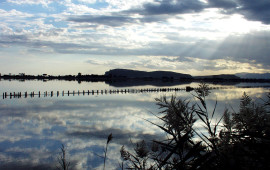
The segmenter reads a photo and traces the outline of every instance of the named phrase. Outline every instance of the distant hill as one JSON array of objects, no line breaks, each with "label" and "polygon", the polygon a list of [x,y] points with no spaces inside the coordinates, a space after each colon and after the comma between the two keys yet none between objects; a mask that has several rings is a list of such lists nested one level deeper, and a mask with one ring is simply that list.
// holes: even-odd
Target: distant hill
[{"label": "distant hill", "polygon": [[105,72],[106,77],[107,76],[111,75],[112,77],[119,78],[141,78],[152,79],[150,78],[159,79],[191,79],[194,77],[190,76],[192,75],[179,73],[168,71],[156,71],[150,72],[134,70],[124,69],[115,69]]},{"label": "distant hill", "polygon": [[221,75],[216,75],[202,76],[196,76],[193,78],[198,79],[221,79],[228,80],[239,79],[241,78],[237,76],[232,74],[219,74]]},{"label": "distant hill", "polygon": [[264,74],[256,73],[237,73],[236,75],[241,78],[244,79],[270,79],[270,73],[262,73]]},{"label": "distant hill", "polygon": [[204,76],[192,76],[188,74],[184,74],[170,71],[154,71],[150,72],[144,71],[125,69],[113,69],[106,72],[105,71],[105,76],[108,76],[114,78],[135,78],[148,80],[155,79],[193,79],[198,80],[202,79],[209,80],[235,80],[237,81],[241,79],[251,79],[249,80],[256,79],[266,79],[270,80],[270,73],[259,74],[255,73],[246,73],[228,74],[212,75]]}]

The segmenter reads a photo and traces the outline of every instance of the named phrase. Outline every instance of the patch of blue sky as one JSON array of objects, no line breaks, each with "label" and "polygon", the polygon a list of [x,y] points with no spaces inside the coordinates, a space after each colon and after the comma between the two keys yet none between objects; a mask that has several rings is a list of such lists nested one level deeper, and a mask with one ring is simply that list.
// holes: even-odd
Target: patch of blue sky
[{"label": "patch of blue sky", "polygon": [[80,1],[76,0],[71,1],[76,4],[83,4],[88,6],[89,7],[96,9],[100,9],[108,7],[109,5],[107,2],[98,0],[94,3],[84,3]]},{"label": "patch of blue sky", "polygon": [[60,4],[56,2],[52,2],[52,4],[51,2],[47,8],[47,10],[51,13],[60,13],[66,10],[67,9],[66,6]]},{"label": "patch of blue sky", "polygon": [[0,2],[0,9],[2,9],[8,11],[14,9],[19,8],[19,5],[11,4],[4,1],[5,2],[1,1]]},{"label": "patch of blue sky", "polygon": [[5,10],[7,11],[11,11],[9,10],[15,9],[15,10],[23,12],[32,14],[39,13],[45,13],[49,10],[47,9],[46,9],[41,5],[21,5],[13,4],[5,3],[1,3],[0,8]]},{"label": "patch of blue sky", "polygon": [[55,21],[55,18],[53,17],[46,17],[44,20],[44,24],[51,24],[55,27],[60,28],[67,28],[68,27],[68,23],[65,21]]},{"label": "patch of blue sky", "polygon": [[0,2],[0,9],[2,9],[8,11],[12,10],[14,9],[18,11],[27,13],[32,14],[44,13],[48,14],[52,14],[59,13],[65,10],[66,8],[65,6],[58,4],[60,3],[54,2],[50,3],[48,6],[44,6],[41,4],[16,4],[5,2]]},{"label": "patch of blue sky", "polygon": [[6,0],[0,0],[0,4],[2,7],[2,4],[6,4],[7,3]]}]

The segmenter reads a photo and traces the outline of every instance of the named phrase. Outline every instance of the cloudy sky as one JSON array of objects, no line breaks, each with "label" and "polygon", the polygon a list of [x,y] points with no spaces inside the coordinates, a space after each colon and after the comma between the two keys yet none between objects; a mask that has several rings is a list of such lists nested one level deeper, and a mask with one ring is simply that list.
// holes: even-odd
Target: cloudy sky
[{"label": "cloudy sky", "polygon": [[195,75],[247,72],[258,73],[270,72],[270,0],[264,0],[140,0],[0,0],[0,73],[5,74],[11,73],[16,74],[23,72],[27,74],[40,74],[44,73],[56,75],[84,73],[82,74],[102,74],[109,69],[120,68],[138,69],[147,71],[162,70],[173,71]]}]

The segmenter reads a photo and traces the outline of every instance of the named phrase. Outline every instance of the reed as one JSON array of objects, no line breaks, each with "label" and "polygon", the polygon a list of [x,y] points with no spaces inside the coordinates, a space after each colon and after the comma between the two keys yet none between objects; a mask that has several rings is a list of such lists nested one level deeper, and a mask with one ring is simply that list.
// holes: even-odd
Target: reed
[{"label": "reed", "polygon": [[[240,108],[239,112],[231,112],[227,109],[224,110],[222,117],[215,121],[213,120],[216,114],[217,100],[214,106],[214,110],[209,111],[206,99],[210,92],[207,84],[201,84],[199,88],[195,90],[193,95],[197,102],[192,105],[190,101],[178,99],[173,95],[169,100],[166,96],[156,100],[161,110],[158,114],[153,114],[159,119],[163,121],[162,126],[146,120],[147,121],[163,130],[168,138],[164,139],[154,139],[151,146],[144,141],[138,142],[133,151],[127,150],[123,145],[120,152],[123,162],[120,169],[147,169],[151,170],[156,169],[220,169],[270,169],[270,165],[268,159],[270,156],[270,113],[269,109],[270,97],[268,93],[268,99],[263,105],[255,104],[245,92],[240,101]],[[203,133],[198,129],[193,126],[196,121],[201,121],[207,133]]]}]

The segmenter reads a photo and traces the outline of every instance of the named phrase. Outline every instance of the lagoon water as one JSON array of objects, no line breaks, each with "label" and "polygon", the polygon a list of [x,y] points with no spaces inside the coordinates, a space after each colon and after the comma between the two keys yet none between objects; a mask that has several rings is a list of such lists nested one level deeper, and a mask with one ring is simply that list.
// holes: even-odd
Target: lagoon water
[{"label": "lagoon water", "polygon": [[[98,169],[103,167],[103,160],[104,148],[107,140],[107,136],[112,133],[113,139],[108,148],[106,167],[109,169],[119,169],[120,157],[120,149],[123,144],[128,148],[133,148],[133,142],[143,139],[147,141],[164,137],[162,131],[145,120],[160,124],[159,120],[151,113],[157,114],[160,110],[155,103],[155,98],[174,95],[181,98],[196,102],[193,96],[194,92],[178,91],[180,92],[159,92],[137,93],[101,94],[79,95],[44,97],[34,97],[6,99],[0,99],[0,169],[55,169],[58,165],[58,159],[60,152],[60,148],[62,144],[66,147],[67,153],[67,158],[71,163],[71,169]],[[226,107],[238,111],[239,101],[244,91],[256,102],[262,102],[269,90],[269,84],[259,84],[253,83],[248,85],[250,88],[243,88],[248,84],[225,85],[216,85],[210,84],[210,86],[227,87],[223,89],[212,90],[210,94],[207,98],[207,104],[210,110],[212,110],[217,99],[218,103],[216,118],[220,116]],[[101,82],[83,82],[79,83],[74,81],[49,81],[45,82],[39,81],[27,81],[23,82],[15,81],[2,81],[0,83],[0,95],[4,92],[36,92],[55,91],[102,90],[112,90],[117,88]],[[197,83],[170,86],[173,88],[183,88],[187,86],[198,87]],[[129,87],[120,87],[124,89],[159,88],[154,86],[148,85],[149,86]],[[169,86],[162,86],[163,89]]]}]

